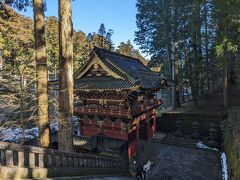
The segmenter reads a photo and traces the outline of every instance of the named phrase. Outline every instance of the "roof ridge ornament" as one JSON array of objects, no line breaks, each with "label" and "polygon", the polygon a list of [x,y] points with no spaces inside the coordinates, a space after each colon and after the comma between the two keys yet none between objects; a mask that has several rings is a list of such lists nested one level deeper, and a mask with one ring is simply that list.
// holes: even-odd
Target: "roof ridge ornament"
[{"label": "roof ridge ornament", "polygon": [[126,55],[125,55],[115,52],[105,49],[100,48],[96,46],[95,45],[93,50],[95,50],[95,49],[100,51],[104,51],[114,56],[120,56],[124,58],[127,58],[129,60],[134,60],[139,62],[142,63],[140,59],[136,58]]}]

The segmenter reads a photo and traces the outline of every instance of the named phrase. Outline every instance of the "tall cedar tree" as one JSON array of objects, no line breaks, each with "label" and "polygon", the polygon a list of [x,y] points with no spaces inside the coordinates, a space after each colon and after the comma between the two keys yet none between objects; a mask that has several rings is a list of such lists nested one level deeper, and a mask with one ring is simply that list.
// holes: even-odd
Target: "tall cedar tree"
[{"label": "tall cedar tree", "polygon": [[[0,86],[3,91],[0,102],[1,106],[2,107],[0,111],[12,120],[16,116],[18,120],[16,127],[20,127],[20,132],[17,138],[13,138],[13,141],[23,143],[25,138],[24,133],[26,126],[33,123],[32,119],[36,123],[36,118],[35,114],[37,106],[36,98],[35,94],[32,90],[33,85],[35,85],[36,71],[35,60],[33,56],[34,52],[33,27],[32,21],[18,14],[10,7],[6,5],[2,5],[0,2],[0,32],[4,41],[1,51],[2,51],[2,65],[3,63],[2,71],[0,71]],[[8,121],[7,125],[12,123],[12,121]],[[4,106],[9,108],[4,110]]]},{"label": "tall cedar tree", "polygon": [[72,15],[72,5],[71,0],[59,0],[59,58],[59,103],[60,119],[58,137],[58,146],[59,150],[66,151],[73,151],[72,136],[72,128],[73,104],[73,89],[74,85],[73,76],[73,38]]},{"label": "tall cedar tree", "polygon": [[177,56],[176,50],[177,46],[177,11],[176,4],[175,0],[171,0],[171,16],[172,24],[171,22],[172,28],[173,37],[172,40],[172,52],[171,56],[172,70],[172,78],[173,82],[172,93],[172,105],[174,109],[180,107],[180,102],[179,85],[179,68],[180,64],[179,59]]},{"label": "tall cedar tree", "polygon": [[[190,92],[196,105],[198,105],[200,100],[206,93],[210,93],[217,88],[224,82],[225,105],[226,103],[227,75],[234,74],[226,70],[232,65],[233,59],[237,59],[238,36],[239,32],[237,23],[237,19],[239,15],[238,4],[237,0],[230,1],[218,0],[198,0],[190,2],[187,0],[180,1],[154,0],[137,0],[137,23],[138,31],[134,34],[136,35],[135,42],[140,46],[141,50],[150,54],[151,58],[149,66],[161,66],[162,70],[169,80],[173,72],[175,72],[175,78],[180,82],[178,86],[175,80],[175,87],[179,86],[179,92],[183,97]],[[171,46],[174,41],[177,46]],[[222,74],[225,74],[225,80],[223,80]],[[175,59],[175,65],[171,62]],[[224,72],[222,67],[226,68]],[[230,58],[228,61],[232,63],[225,62]],[[222,64],[224,59],[225,65]],[[175,8],[171,7],[175,4]],[[176,77],[176,73],[178,73],[178,77]],[[177,18],[174,18],[175,13]],[[184,98],[181,99],[184,103]],[[226,55],[230,53],[230,56]],[[179,67],[179,73],[177,70]]]},{"label": "tall cedar tree", "polygon": [[105,24],[104,26],[103,22],[100,26],[100,27],[98,31],[99,36],[100,46],[102,48],[104,48],[104,42],[105,38],[104,38],[106,34]]},{"label": "tall cedar tree", "polygon": [[33,1],[34,11],[34,20],[35,40],[36,62],[37,71],[38,99],[38,110],[39,126],[39,130],[40,146],[46,148],[50,146],[50,132],[48,110],[48,82],[47,61],[46,47],[45,36],[44,16],[43,5],[43,1],[41,0],[35,0]]},{"label": "tall cedar tree", "polygon": [[46,25],[46,42],[48,63],[48,67],[49,79],[58,79],[57,74],[58,76],[58,65],[59,65],[58,61],[59,51],[59,47],[58,42],[59,44],[58,35],[58,20],[56,17],[52,16],[51,17],[47,17],[45,21]]}]

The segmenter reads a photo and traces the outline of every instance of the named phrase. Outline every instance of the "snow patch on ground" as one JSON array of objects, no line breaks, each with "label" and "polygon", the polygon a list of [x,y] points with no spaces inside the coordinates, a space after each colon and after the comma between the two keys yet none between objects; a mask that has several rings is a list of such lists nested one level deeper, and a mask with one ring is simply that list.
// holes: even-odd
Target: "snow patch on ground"
[{"label": "snow patch on ground", "polygon": [[200,141],[197,143],[196,142],[196,146],[201,149],[207,149],[216,151],[220,151],[216,148],[212,148],[204,144]]},{"label": "snow patch on ground", "polygon": [[20,128],[10,128],[6,129],[1,129],[0,132],[1,130],[0,139],[3,141],[14,142],[18,142],[21,131]]},{"label": "snow patch on ground", "polygon": [[58,123],[57,122],[50,124],[51,131],[52,130],[58,131]]},{"label": "snow patch on ground", "polygon": [[224,180],[228,180],[227,164],[227,160],[226,155],[223,151],[221,154],[221,158],[222,172],[222,179]]},{"label": "snow patch on ground", "polygon": [[[38,137],[39,134],[38,127],[35,127],[30,129],[26,129],[24,130],[20,128],[16,127],[11,127],[13,128],[1,129],[0,130],[0,140],[3,141],[19,143],[20,139],[23,133],[24,135],[24,139],[27,140],[33,139]],[[51,130],[56,131],[58,131],[58,123],[52,123],[50,126]]]},{"label": "snow patch on ground", "polygon": [[27,129],[23,130],[22,128],[14,127],[12,128],[2,129],[1,132],[0,140],[10,142],[14,142],[18,143],[19,142],[22,135],[23,133],[24,135],[24,139],[27,140],[34,139],[32,138],[38,137],[38,128],[36,127],[29,129]]},{"label": "snow patch on ground", "polygon": [[[221,155],[221,159],[222,175],[222,179],[224,180],[228,180],[227,164],[227,158],[225,152],[222,152]],[[196,146],[199,148],[203,149],[207,149],[216,151],[220,151],[218,149],[214,148],[212,148],[204,144],[200,141],[197,143],[196,142]]]}]

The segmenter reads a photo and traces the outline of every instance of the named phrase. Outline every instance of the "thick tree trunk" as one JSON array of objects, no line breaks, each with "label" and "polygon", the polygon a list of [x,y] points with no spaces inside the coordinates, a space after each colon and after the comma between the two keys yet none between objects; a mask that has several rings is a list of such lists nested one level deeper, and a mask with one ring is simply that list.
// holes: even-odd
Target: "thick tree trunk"
[{"label": "thick tree trunk", "polygon": [[171,70],[172,74],[172,84],[173,82],[172,87],[172,105],[173,109],[177,108],[175,107],[176,101],[176,96],[175,98],[176,94],[176,90],[175,75],[175,45],[173,41],[172,43],[172,48],[171,57],[172,71]]},{"label": "thick tree trunk", "polygon": [[204,95],[204,80],[203,63],[202,46],[202,39],[201,28],[202,26],[200,9],[201,9],[201,3],[199,3],[198,14],[198,42],[197,41],[198,46],[198,50],[199,66],[199,84],[200,82],[199,87],[200,88],[199,91],[200,91],[199,93],[201,97]]},{"label": "thick tree trunk", "polygon": [[181,103],[180,102],[180,92],[179,79],[179,75],[180,65],[179,58],[176,58],[175,65],[175,88],[176,86],[175,91],[175,103],[174,107],[176,108],[180,107]]},{"label": "thick tree trunk", "polygon": [[46,47],[45,36],[44,16],[43,5],[43,1],[41,0],[35,0],[33,1],[34,11],[34,20],[35,40],[36,60],[37,74],[38,84],[37,82],[38,96],[38,108],[39,126],[39,130],[40,146],[46,148],[50,146],[50,126],[48,110],[48,82],[47,61]]},{"label": "thick tree trunk", "polygon": [[192,37],[194,61],[195,61],[194,68],[194,80],[193,85],[196,87],[194,88],[196,91],[196,98],[199,98],[199,95],[202,94],[203,88],[202,89],[202,84],[203,84],[201,80],[202,67],[201,42],[201,24],[200,13],[200,9],[201,1],[200,0],[196,0],[191,2],[193,3],[192,10]]},{"label": "thick tree trunk", "polygon": [[172,103],[173,109],[180,107],[180,92],[179,83],[179,74],[180,64],[179,59],[176,54],[177,36],[177,17],[176,4],[175,0],[172,0],[171,2],[171,6],[172,26],[173,37],[172,42],[172,52],[171,56],[172,66],[172,79],[173,83],[172,94]]},{"label": "thick tree trunk", "polygon": [[73,48],[73,42],[72,38],[73,34],[72,21],[72,13],[71,0],[59,0],[59,58],[59,66],[60,64],[59,71],[59,104],[60,118],[58,138],[58,149],[65,151],[72,151],[73,147],[72,142],[72,127],[73,105]]},{"label": "thick tree trunk", "polygon": [[228,85],[228,58],[227,54],[224,58],[224,71],[223,84],[223,88],[224,104],[224,108],[227,112],[228,107],[227,96],[228,91],[227,93]]},{"label": "thick tree trunk", "polygon": [[193,76],[191,63],[189,58],[187,46],[187,41],[185,37],[184,39],[183,48],[184,48],[185,64],[185,68],[186,72],[185,72],[187,79],[188,77],[190,87],[191,89],[192,97],[194,101],[195,105],[195,106],[199,106],[199,102],[198,97],[196,93],[197,89],[196,91],[193,81]]},{"label": "thick tree trunk", "polygon": [[207,65],[206,69],[206,73],[207,85],[207,92],[209,95],[210,89],[210,79],[209,75],[210,77],[209,68],[210,70],[209,63],[209,47],[208,49],[209,42],[208,37],[209,39],[208,28],[208,20],[207,22],[208,13],[207,2],[208,4],[207,0],[205,0],[204,3],[204,16],[205,32],[205,53],[206,67]]}]

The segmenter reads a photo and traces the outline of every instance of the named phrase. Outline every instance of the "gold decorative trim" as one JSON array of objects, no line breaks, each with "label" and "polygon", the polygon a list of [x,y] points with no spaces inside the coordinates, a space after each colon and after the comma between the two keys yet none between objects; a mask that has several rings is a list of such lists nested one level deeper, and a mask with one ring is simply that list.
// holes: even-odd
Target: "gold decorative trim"
[{"label": "gold decorative trim", "polygon": [[83,89],[77,88],[73,91],[88,91],[86,92],[93,91],[97,91],[101,92],[106,91],[112,91],[121,92],[122,90],[126,90],[135,91],[139,89],[141,87],[139,86],[133,86],[129,88],[125,88],[111,89],[92,89],[94,88],[88,89]]},{"label": "gold decorative trim", "polygon": [[75,79],[80,79],[83,75],[87,73],[90,68],[93,67],[95,68],[100,65],[106,72],[115,78],[125,80],[124,78],[120,76],[116,73],[114,72],[105,65],[102,61],[97,55],[94,51],[93,53],[95,54],[91,57],[90,62],[83,70],[82,70],[80,74],[76,74]]}]

